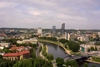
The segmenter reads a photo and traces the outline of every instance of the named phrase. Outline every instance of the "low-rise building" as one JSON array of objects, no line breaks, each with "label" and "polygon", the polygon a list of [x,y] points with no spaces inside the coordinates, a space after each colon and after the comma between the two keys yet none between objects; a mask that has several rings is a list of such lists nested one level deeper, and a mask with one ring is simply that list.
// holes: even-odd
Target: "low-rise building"
[{"label": "low-rise building", "polygon": [[10,47],[11,44],[9,43],[0,43],[0,46],[9,47]]},{"label": "low-rise building", "polygon": [[24,52],[12,53],[7,53],[3,55],[3,59],[8,59],[12,61],[20,60],[30,58],[30,51],[22,51]]},{"label": "low-rise building", "polygon": [[19,39],[17,42],[18,44],[27,43],[37,44],[37,39],[33,38],[29,39],[24,39],[23,41],[19,41]]},{"label": "low-rise building", "polygon": [[21,46],[19,47],[13,47],[8,50],[14,50],[19,51],[28,50],[32,48],[33,47],[27,46],[28,47]]}]

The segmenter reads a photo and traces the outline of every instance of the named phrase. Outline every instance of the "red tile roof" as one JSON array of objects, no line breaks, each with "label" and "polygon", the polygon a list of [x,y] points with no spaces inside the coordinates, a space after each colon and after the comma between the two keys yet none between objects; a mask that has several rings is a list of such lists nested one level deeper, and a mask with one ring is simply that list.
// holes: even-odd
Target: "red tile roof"
[{"label": "red tile roof", "polygon": [[22,46],[20,47],[14,47],[10,48],[10,50],[14,50],[15,48],[15,50],[20,49],[25,47]]},{"label": "red tile roof", "polygon": [[26,54],[31,52],[29,51],[22,51],[24,52],[12,53],[7,53],[3,55],[3,57],[6,56],[20,56],[20,54]]},{"label": "red tile roof", "polygon": [[20,54],[26,54],[31,52],[29,51],[25,51],[21,52],[17,52]]},{"label": "red tile roof", "polygon": [[4,54],[3,56],[21,56],[17,53],[6,53],[8,54]]}]

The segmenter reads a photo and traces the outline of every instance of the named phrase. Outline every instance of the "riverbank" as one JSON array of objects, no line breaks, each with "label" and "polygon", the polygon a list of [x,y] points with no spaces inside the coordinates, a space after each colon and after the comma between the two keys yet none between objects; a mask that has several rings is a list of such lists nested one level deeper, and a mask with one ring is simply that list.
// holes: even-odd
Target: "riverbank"
[{"label": "riverbank", "polygon": [[37,40],[41,42],[46,42],[50,43],[55,44],[62,47],[65,51],[67,53],[70,55],[72,54],[70,53],[71,51],[66,49],[63,45],[64,44],[59,43],[61,42],[56,42],[47,40],[43,40],[39,39]]},{"label": "riverbank", "polygon": [[84,61],[95,63],[100,64],[100,62],[98,62],[90,60],[86,60]]}]

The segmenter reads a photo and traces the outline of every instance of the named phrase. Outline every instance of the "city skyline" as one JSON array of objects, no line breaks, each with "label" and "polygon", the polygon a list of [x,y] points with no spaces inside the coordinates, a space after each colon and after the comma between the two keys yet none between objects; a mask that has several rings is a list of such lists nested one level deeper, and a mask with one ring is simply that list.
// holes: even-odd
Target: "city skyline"
[{"label": "city skyline", "polygon": [[56,26],[57,29],[60,29],[61,28],[61,24],[63,23],[67,24],[65,26],[66,28],[64,29],[100,29],[100,24],[99,20],[100,22],[99,16],[100,18],[100,0],[83,0],[85,1],[81,0],[79,0],[75,1],[77,0],[72,1],[68,0],[40,0],[42,1],[38,0],[23,0],[25,1],[17,0],[0,0],[0,28],[6,27],[7,28],[39,28],[37,27],[47,28],[51,29],[52,26]]}]

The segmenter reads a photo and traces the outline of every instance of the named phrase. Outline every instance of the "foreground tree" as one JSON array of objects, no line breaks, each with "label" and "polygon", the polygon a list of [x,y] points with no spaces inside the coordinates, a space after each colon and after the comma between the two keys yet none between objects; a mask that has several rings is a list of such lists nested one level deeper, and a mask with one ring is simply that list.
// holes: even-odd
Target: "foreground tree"
[{"label": "foreground tree", "polygon": [[49,60],[53,60],[54,58],[52,54],[47,54],[48,61]]},{"label": "foreground tree", "polygon": [[58,66],[62,66],[64,63],[64,59],[62,58],[58,58],[60,57],[56,58],[56,62]]},{"label": "foreground tree", "polygon": [[15,63],[13,67],[32,67],[33,65],[31,59],[25,59],[23,60],[18,61],[16,64]]},{"label": "foreground tree", "polygon": [[34,60],[36,58],[36,54],[33,52],[32,51],[31,56]]},{"label": "foreground tree", "polygon": [[94,65],[92,65],[92,67],[97,67]]},{"label": "foreground tree", "polygon": [[88,67],[88,63],[85,62],[83,65],[83,67]]},{"label": "foreground tree", "polygon": [[67,60],[65,64],[67,67],[71,66],[72,67],[78,67],[78,65],[76,61],[74,60]]}]

